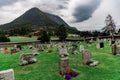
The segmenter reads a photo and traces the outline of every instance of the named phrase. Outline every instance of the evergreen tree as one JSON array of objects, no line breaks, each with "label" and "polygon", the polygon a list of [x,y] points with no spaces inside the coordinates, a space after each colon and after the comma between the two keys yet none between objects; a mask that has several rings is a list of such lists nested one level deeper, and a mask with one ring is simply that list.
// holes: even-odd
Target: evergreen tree
[{"label": "evergreen tree", "polygon": [[58,36],[60,41],[65,41],[65,40],[67,37],[67,32],[65,27],[63,26],[65,25],[60,25],[56,31],[56,35]]}]

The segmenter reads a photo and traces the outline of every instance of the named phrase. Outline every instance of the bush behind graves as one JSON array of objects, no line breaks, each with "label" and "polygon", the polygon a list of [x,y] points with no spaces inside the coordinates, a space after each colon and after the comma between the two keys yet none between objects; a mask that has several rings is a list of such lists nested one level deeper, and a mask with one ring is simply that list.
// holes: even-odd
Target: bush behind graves
[{"label": "bush behind graves", "polygon": [[10,42],[10,39],[4,35],[0,35],[0,42]]},{"label": "bush behind graves", "polygon": [[50,37],[48,33],[46,32],[48,31],[43,31],[42,35],[37,38],[37,40],[41,40],[42,43],[49,43],[50,41]]}]

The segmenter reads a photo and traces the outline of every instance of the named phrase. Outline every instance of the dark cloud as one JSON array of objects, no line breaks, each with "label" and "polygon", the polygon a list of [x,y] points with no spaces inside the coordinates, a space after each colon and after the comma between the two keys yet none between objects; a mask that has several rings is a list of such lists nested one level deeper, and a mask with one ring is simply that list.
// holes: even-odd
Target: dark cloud
[{"label": "dark cloud", "polygon": [[79,5],[76,7],[74,12],[73,15],[75,17],[76,21],[74,22],[81,22],[86,20],[90,18],[91,16],[92,18],[92,15],[94,12],[99,6],[101,2],[100,0],[92,0],[92,1],[84,5]]}]

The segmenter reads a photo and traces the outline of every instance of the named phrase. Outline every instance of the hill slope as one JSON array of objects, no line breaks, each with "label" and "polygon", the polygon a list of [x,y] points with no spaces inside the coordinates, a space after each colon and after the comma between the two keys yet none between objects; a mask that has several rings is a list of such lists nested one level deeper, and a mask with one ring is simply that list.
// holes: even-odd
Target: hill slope
[{"label": "hill slope", "polygon": [[43,28],[44,29],[54,29],[58,27],[59,25],[64,24],[65,27],[69,30],[78,30],[76,29],[75,29],[69,26],[64,20],[59,17],[59,16],[43,12],[37,8],[33,8],[27,11],[22,15],[11,22],[7,24],[1,25],[0,28],[4,30],[7,30],[5,29],[9,30],[15,28],[20,28],[21,26],[24,27],[31,27],[35,29]]}]

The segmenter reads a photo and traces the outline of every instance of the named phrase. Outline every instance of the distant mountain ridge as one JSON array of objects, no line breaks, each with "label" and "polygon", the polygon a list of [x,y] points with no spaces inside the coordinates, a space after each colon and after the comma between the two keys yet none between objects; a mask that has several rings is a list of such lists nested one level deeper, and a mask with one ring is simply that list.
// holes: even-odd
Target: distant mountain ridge
[{"label": "distant mountain ridge", "polygon": [[6,30],[10,30],[14,28],[27,27],[31,27],[35,29],[43,28],[44,29],[54,29],[58,27],[58,26],[63,24],[68,30],[73,31],[71,30],[76,31],[77,31],[77,29],[73,27],[71,27],[61,18],[59,16],[44,12],[43,12],[37,8],[35,7],[33,8],[32,8],[27,11],[22,15],[11,22],[0,26],[0,29]]}]

